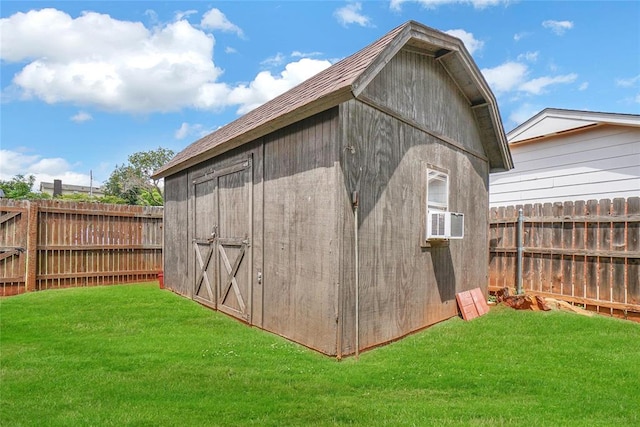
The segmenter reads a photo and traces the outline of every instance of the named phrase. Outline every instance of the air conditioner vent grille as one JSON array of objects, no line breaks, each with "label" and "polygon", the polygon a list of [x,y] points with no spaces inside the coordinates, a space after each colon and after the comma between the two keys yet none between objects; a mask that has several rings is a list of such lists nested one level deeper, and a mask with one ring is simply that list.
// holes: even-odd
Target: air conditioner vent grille
[{"label": "air conditioner vent grille", "polygon": [[435,239],[462,239],[464,236],[464,214],[452,212],[434,211],[428,211],[426,240]]}]

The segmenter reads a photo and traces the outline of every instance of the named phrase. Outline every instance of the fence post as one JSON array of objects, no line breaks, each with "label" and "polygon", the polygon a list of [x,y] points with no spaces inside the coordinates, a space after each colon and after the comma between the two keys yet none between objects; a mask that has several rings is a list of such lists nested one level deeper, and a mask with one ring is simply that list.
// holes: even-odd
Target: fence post
[{"label": "fence post", "polygon": [[516,293],[520,295],[523,291],[522,286],[523,260],[523,211],[521,207],[518,211],[517,228],[516,232],[517,236],[517,245],[516,268]]},{"label": "fence post", "polygon": [[38,211],[38,204],[33,202],[28,202],[27,227],[26,256],[25,290],[25,292],[34,291],[36,286],[37,264]]}]

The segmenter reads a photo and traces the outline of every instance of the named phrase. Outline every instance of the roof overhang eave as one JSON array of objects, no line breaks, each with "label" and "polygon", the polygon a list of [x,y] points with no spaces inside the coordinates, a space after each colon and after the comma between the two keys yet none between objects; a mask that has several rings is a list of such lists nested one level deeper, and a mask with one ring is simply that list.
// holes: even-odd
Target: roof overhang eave
[{"label": "roof overhang eave", "polygon": [[436,59],[440,62],[469,102],[474,112],[482,133],[482,142],[489,158],[491,171],[505,171],[513,168],[513,161],[495,97],[486,81],[461,42],[455,50],[444,50]]}]

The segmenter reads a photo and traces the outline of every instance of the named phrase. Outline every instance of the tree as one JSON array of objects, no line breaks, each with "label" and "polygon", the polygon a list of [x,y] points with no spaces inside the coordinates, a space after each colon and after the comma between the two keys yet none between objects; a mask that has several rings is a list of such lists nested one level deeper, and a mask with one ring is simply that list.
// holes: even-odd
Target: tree
[{"label": "tree", "polygon": [[12,199],[30,199],[45,198],[47,196],[31,191],[36,179],[34,175],[25,176],[21,174],[17,174],[9,181],[0,180],[0,189],[2,189],[5,198]]},{"label": "tree", "polygon": [[57,198],[55,199],[72,201],[79,202],[91,202],[95,203],[116,204],[128,204],[125,200],[119,197],[110,195],[100,196],[91,196],[85,193],[74,193],[72,194],[63,194],[55,197]]},{"label": "tree", "polygon": [[152,173],[171,159],[175,155],[172,150],[161,148],[132,154],[128,157],[128,163],[116,167],[108,180],[104,185],[105,193],[110,196],[114,196],[125,200],[127,204],[138,205],[153,205],[158,206],[163,204],[163,192],[159,185],[159,180],[151,178]]}]

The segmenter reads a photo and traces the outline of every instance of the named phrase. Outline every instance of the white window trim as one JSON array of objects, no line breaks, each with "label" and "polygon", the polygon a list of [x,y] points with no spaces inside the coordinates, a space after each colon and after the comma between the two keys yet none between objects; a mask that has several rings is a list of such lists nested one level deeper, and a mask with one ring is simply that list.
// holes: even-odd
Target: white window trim
[{"label": "white window trim", "polygon": [[[449,191],[450,187],[449,182],[449,176],[448,172],[443,170],[434,168],[430,165],[427,169],[426,197],[427,211],[434,210],[445,212],[449,212]],[[436,179],[445,182],[446,203],[434,202],[430,202],[429,197],[429,185],[431,179]]]}]

